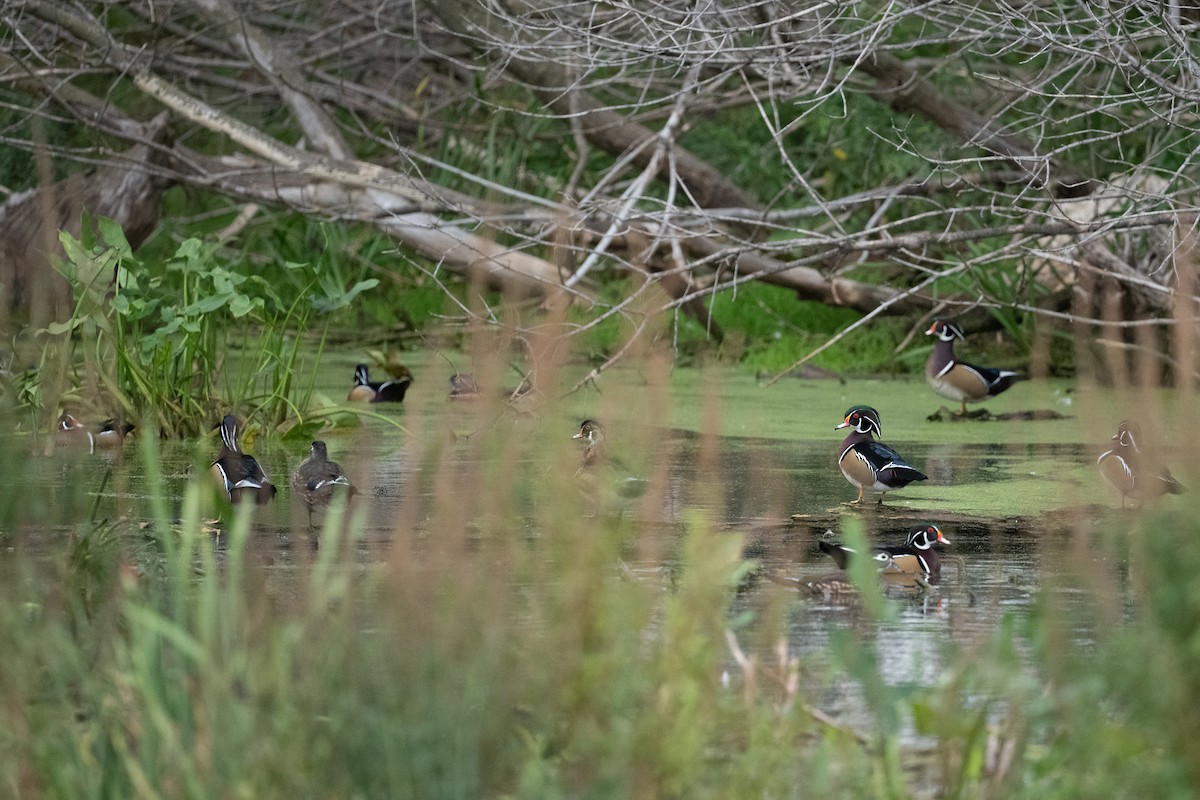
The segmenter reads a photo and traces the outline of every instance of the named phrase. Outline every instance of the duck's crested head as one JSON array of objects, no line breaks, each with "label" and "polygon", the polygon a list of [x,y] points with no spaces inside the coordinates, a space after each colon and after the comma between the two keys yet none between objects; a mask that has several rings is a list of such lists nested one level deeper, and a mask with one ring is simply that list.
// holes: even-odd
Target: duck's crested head
[{"label": "duck's crested head", "polygon": [[865,405],[854,405],[847,409],[844,415],[843,422],[836,426],[835,429],[850,427],[860,433],[872,433],[876,435],[881,435],[881,425],[878,412],[872,407]]},{"label": "duck's crested head", "polygon": [[237,417],[234,415],[225,415],[219,425],[220,435],[225,446],[229,449],[235,452],[239,450],[238,441],[240,432]]},{"label": "duck's crested head", "polygon": [[948,545],[952,542],[946,537],[937,525],[930,523],[914,527],[910,532],[908,538],[908,544],[919,549],[927,549],[935,543]]},{"label": "duck's crested head", "polygon": [[936,335],[940,341],[949,342],[957,338],[965,340],[965,333],[959,324],[951,320],[934,320],[925,335]]},{"label": "duck's crested head", "polygon": [[603,439],[603,429],[598,421],[589,418],[582,421],[578,431],[572,438],[577,439],[583,439],[593,444],[598,442]]},{"label": "duck's crested head", "polygon": [[1117,433],[1110,437],[1121,446],[1131,448],[1136,451],[1139,451],[1137,441],[1141,436],[1141,431],[1140,426],[1136,422],[1128,420],[1124,420],[1119,423]]},{"label": "duck's crested head", "polygon": [[56,428],[60,431],[70,431],[80,429],[84,427],[80,421],[72,415],[64,412],[58,419]]}]

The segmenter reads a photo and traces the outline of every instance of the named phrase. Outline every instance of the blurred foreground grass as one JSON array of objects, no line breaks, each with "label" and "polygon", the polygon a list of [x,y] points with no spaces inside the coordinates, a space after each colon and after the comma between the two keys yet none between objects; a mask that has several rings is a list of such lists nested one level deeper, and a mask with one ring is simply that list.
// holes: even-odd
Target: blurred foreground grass
[{"label": "blurred foreground grass", "polygon": [[[149,462],[143,524],[90,520],[88,496],[60,497],[56,518],[38,504],[40,473],[17,466],[8,475],[0,539],[0,797],[322,797],[519,798],[738,797],[1194,797],[1200,784],[1200,559],[1195,492],[1158,511],[1125,516],[1126,529],[1098,531],[1081,522],[1065,548],[1074,585],[1090,602],[1064,605],[1061,592],[1043,592],[1037,611],[969,644],[946,641],[945,667],[934,686],[888,684],[878,669],[875,634],[893,611],[887,603],[866,603],[866,616],[849,615],[822,659],[809,662],[787,655],[785,621],[796,596],[776,591],[757,619],[730,618],[730,598],[752,576],[737,533],[718,533],[698,513],[681,524],[669,553],[644,554],[633,514],[596,513],[566,461],[547,472],[528,453],[549,451],[547,433],[498,425],[472,443],[488,456],[467,473],[433,440],[416,449],[417,480],[431,486],[468,479],[474,489],[469,509],[453,492],[424,509],[401,503],[389,553],[363,558],[357,509],[331,512],[317,550],[296,536],[285,567],[275,537],[238,516],[218,540],[202,523],[206,483],[191,484],[184,498],[162,497],[153,437],[143,437],[138,456]],[[817,711],[832,686],[850,682],[875,719],[873,729],[854,731]],[[658,575],[635,574],[621,566],[630,557],[671,565]],[[650,509],[667,486],[656,475],[643,502]],[[68,540],[46,545],[49,522]]]}]

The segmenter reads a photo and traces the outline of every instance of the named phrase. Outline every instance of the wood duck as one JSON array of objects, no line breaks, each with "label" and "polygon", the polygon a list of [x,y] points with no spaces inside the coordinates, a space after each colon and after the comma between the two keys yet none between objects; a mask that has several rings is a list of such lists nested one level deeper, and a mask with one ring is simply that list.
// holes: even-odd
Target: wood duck
[{"label": "wood duck", "polygon": [[[903,545],[879,545],[874,548],[874,555],[877,559],[880,553],[886,554],[897,572],[908,574],[921,574],[935,580],[940,576],[941,562],[940,557],[933,545],[951,543],[935,524],[915,526],[908,535]],[[831,556],[840,569],[845,569],[849,559],[856,551],[843,545],[820,540],[818,546],[821,551]]]},{"label": "wood duck", "polygon": [[955,321],[935,320],[925,334],[937,336],[937,341],[926,362],[925,371],[927,383],[941,396],[960,402],[959,416],[966,415],[966,402],[979,402],[1002,393],[1018,381],[1026,379],[1025,375],[1018,372],[974,365],[956,359],[953,350],[954,338],[965,339],[965,333]]},{"label": "wood duck", "polygon": [[354,385],[350,391],[347,399],[351,401],[377,403],[382,402],[402,402],[413,378],[406,368],[400,367],[400,375],[392,379],[380,382],[370,382],[368,364],[358,364],[355,369],[354,378]]},{"label": "wood duck", "polygon": [[56,439],[59,445],[87,447],[89,454],[97,449],[117,449],[123,444],[125,436],[135,428],[132,424],[119,423],[111,418],[96,425],[85,424],[69,413],[63,413],[58,419],[56,431]]},{"label": "wood duck", "polygon": [[95,446],[95,438],[85,425],[72,415],[64,412],[58,419],[55,438],[57,446],[64,447],[86,447],[89,453],[94,452]]},{"label": "wood duck", "polygon": [[1183,492],[1183,488],[1166,467],[1151,463],[1142,453],[1136,441],[1142,435],[1136,422],[1122,421],[1112,439],[1117,444],[1098,457],[1098,466],[1104,479],[1122,494],[1122,508],[1126,507],[1127,498],[1142,501],[1168,494],[1179,494]]},{"label": "wood duck", "polygon": [[877,504],[882,505],[885,493],[900,488],[911,482],[927,480],[927,476],[908,463],[893,449],[887,445],[874,440],[873,436],[882,432],[878,412],[869,406],[857,405],[846,410],[842,424],[836,425],[834,430],[849,427],[853,429],[843,442],[838,462],[840,469],[847,480],[859,489],[858,498],[852,502],[857,504],[862,502],[865,488],[881,492]]},{"label": "wood duck", "polygon": [[581,463],[576,473],[577,477],[594,481],[597,472],[602,468],[610,468],[613,474],[611,482],[613,490],[620,496],[628,498],[637,497],[645,493],[648,483],[645,479],[633,476],[620,461],[609,457],[606,451],[604,430],[600,423],[593,419],[586,419],[581,422],[579,430],[572,438],[585,441],[585,446],[581,456]]},{"label": "wood duck", "polygon": [[474,399],[479,397],[480,393],[477,385],[472,375],[465,373],[456,373],[449,377],[449,394],[450,398],[455,400]]},{"label": "wood duck", "polygon": [[[456,373],[449,378],[449,395],[452,400],[471,400],[483,396],[472,375],[465,373]],[[503,389],[499,394],[499,398],[507,403],[514,404],[532,396],[533,386],[529,378],[523,378],[521,382],[515,387]]]},{"label": "wood duck", "polygon": [[219,427],[223,446],[209,467],[232,503],[237,504],[247,495],[253,495],[256,505],[262,505],[273,499],[277,490],[254,457],[241,451],[239,444],[239,431],[237,417],[226,414]]},{"label": "wood duck", "polygon": [[328,459],[326,442],[320,440],[312,442],[310,454],[296,469],[291,477],[291,485],[295,493],[308,511],[310,527],[314,510],[329,505],[335,491],[344,491],[348,497],[352,497],[357,491],[346,476],[342,468],[339,464]]},{"label": "wood duck", "polygon": [[579,430],[571,438],[578,440],[584,440],[586,444],[582,453],[580,470],[605,462],[604,431],[599,422],[590,418],[582,421]]},{"label": "wood duck", "polygon": [[[842,603],[853,602],[858,599],[858,591],[845,569],[828,573],[809,580],[768,575],[768,578],[774,582],[793,587],[811,597],[823,600],[828,603]],[[899,571],[895,565],[891,556],[885,552],[879,551],[871,557],[876,561],[880,577],[881,589],[885,586],[889,575],[898,575]]]},{"label": "wood duck", "polygon": [[93,431],[96,448],[118,448],[122,446],[126,436],[134,430],[135,426],[130,423],[122,423],[110,418],[98,424]]}]

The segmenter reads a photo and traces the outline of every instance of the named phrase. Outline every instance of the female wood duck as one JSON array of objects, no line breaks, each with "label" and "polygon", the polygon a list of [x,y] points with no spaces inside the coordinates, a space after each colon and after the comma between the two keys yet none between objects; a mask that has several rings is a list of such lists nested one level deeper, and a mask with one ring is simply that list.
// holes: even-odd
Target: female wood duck
[{"label": "female wood duck", "polygon": [[960,402],[959,416],[966,415],[966,402],[979,402],[1002,393],[1015,383],[1028,377],[1017,372],[973,365],[956,359],[953,350],[954,338],[965,339],[965,335],[961,327],[953,321],[936,320],[925,333],[937,336],[937,341],[926,362],[925,371],[927,383],[941,396]]},{"label": "female wood duck", "polygon": [[[908,535],[903,545],[879,545],[874,548],[876,559],[880,553],[886,554],[897,572],[908,574],[922,574],[934,580],[940,575],[941,561],[938,552],[932,548],[934,544],[951,544],[936,525],[928,524],[914,527]],[[817,544],[821,551],[831,556],[840,569],[845,569],[849,559],[856,551],[843,545],[821,541]]]},{"label": "female wood duck", "polygon": [[87,447],[89,454],[97,449],[117,449],[123,444],[125,436],[134,429],[134,425],[122,423],[109,419],[96,425],[86,425],[69,413],[63,413],[58,419],[56,431],[56,439],[59,445]]},{"label": "female wood duck", "polygon": [[246,495],[253,495],[256,504],[263,505],[272,499],[277,491],[254,457],[241,451],[239,445],[239,431],[237,417],[227,414],[220,425],[222,446],[210,468],[231,503],[238,504]]},{"label": "female wood duck", "polygon": [[[859,596],[857,588],[845,570],[843,569],[836,572],[828,573],[809,580],[789,578],[771,578],[776,582],[795,587],[808,596],[830,603],[851,603],[857,601]],[[872,555],[878,569],[881,588],[886,586],[889,575],[899,574],[891,556],[883,551]]]},{"label": "female wood duck", "polygon": [[[449,378],[449,397],[453,400],[472,400],[481,397],[482,393],[472,375],[465,373],[456,373]],[[533,385],[527,377],[514,387],[501,390],[498,398],[510,404],[516,404],[523,400],[531,397],[533,393]]]},{"label": "female wood duck", "polygon": [[858,497],[853,503],[862,503],[865,488],[881,492],[877,504],[882,505],[884,496],[889,491],[900,488],[911,482],[927,480],[927,476],[907,462],[892,448],[874,440],[873,436],[882,432],[878,412],[869,406],[857,405],[846,410],[842,424],[836,425],[834,430],[849,427],[854,429],[843,441],[838,463],[845,478],[859,489]]},{"label": "female wood duck", "polygon": [[630,498],[641,496],[649,486],[645,479],[632,475],[620,461],[609,457],[605,449],[605,437],[604,430],[600,423],[593,419],[586,419],[581,422],[578,432],[571,437],[586,442],[581,458],[581,463],[575,476],[593,480],[600,468],[608,468],[612,471],[611,482],[612,490],[621,497]]},{"label": "female wood duck", "polygon": [[472,375],[467,373],[459,373],[457,372],[449,377],[449,395],[451,399],[457,400],[474,399],[480,397],[480,392]]},{"label": "female wood duck", "polygon": [[320,440],[312,442],[310,454],[297,468],[291,476],[291,485],[295,493],[308,511],[310,527],[314,509],[328,506],[335,491],[344,491],[349,498],[357,492],[339,464],[328,459],[326,443]]},{"label": "female wood duck", "polygon": [[355,369],[354,378],[354,385],[350,391],[347,399],[351,401],[377,403],[382,402],[402,402],[408,389],[412,382],[412,376],[405,367],[399,367],[400,375],[392,379],[381,382],[370,382],[368,364],[358,364]]},{"label": "female wood duck", "polygon": [[590,418],[582,421],[579,430],[571,438],[578,440],[582,440],[586,442],[581,458],[580,470],[605,462],[604,431],[599,422]]},{"label": "female wood duck", "polygon": [[1127,497],[1141,501],[1168,494],[1179,494],[1183,492],[1183,488],[1166,467],[1150,463],[1143,455],[1136,441],[1142,433],[1136,423],[1122,420],[1116,434],[1111,438],[1118,444],[1098,456],[1098,466],[1104,479],[1122,494],[1122,508],[1126,507]]}]

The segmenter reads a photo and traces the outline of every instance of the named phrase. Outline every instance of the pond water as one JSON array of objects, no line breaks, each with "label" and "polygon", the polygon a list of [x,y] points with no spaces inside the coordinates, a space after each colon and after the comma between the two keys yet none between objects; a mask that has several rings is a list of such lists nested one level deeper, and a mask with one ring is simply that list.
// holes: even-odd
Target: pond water
[{"label": "pond water", "polygon": [[[354,507],[364,531],[356,546],[363,561],[383,560],[397,536],[430,536],[428,509],[450,496],[468,518],[475,513],[480,476],[494,480],[498,458],[535,485],[553,470],[574,470],[580,445],[570,438],[585,415],[605,420],[610,448],[663,490],[621,508],[636,532],[625,567],[639,580],[667,582],[681,524],[699,509],[722,531],[744,537],[746,555],[757,560],[763,573],[794,577],[818,576],[835,569],[815,541],[845,513],[863,518],[869,534],[883,541],[900,541],[915,515],[939,524],[950,541],[941,582],[926,592],[896,598],[897,611],[883,621],[866,623],[853,607],[810,600],[769,580],[749,581],[736,597],[730,618],[743,618],[791,591],[786,626],[789,653],[815,658],[837,632],[868,624],[884,676],[897,684],[929,685],[938,680],[947,641],[965,645],[991,635],[1005,620],[1030,613],[1038,587],[1051,586],[1071,603],[1070,525],[1045,523],[1046,510],[1120,504],[1100,479],[1094,463],[1122,415],[1118,397],[1074,394],[1066,381],[1024,383],[986,405],[993,412],[1050,408],[1066,418],[1045,421],[936,423],[924,419],[943,403],[920,381],[867,379],[804,381],[790,378],[764,389],[750,375],[730,369],[676,370],[664,386],[633,368],[604,374],[599,392],[589,388],[537,413],[515,413],[498,404],[455,403],[446,398],[446,363],[433,355],[410,362],[417,379],[403,406],[372,405],[357,426],[319,434],[361,490]],[[99,519],[121,519],[133,530],[148,512],[142,467],[134,444],[117,456],[63,454],[31,460],[40,527],[20,538],[23,551],[53,557],[72,523],[61,507]],[[856,495],[834,465],[843,432],[833,430],[849,404],[869,403],[881,411],[884,439],[927,473],[930,481],[888,495],[887,506],[911,515],[897,520],[841,506]],[[287,475],[307,453],[307,442],[260,437],[249,446],[281,488],[277,502],[256,515],[254,548],[287,576],[309,534],[303,509],[288,498]],[[218,445],[210,441],[161,447],[167,494],[179,498],[190,474],[210,460]],[[328,359],[316,390],[340,402],[350,385],[354,358]],[[834,683],[825,709],[854,725],[866,722],[850,685]],[[427,461],[435,450],[451,466],[446,477],[431,473]],[[506,449],[487,436],[497,426],[522,446]],[[1155,407],[1170,412],[1169,398],[1155,396]]]}]

